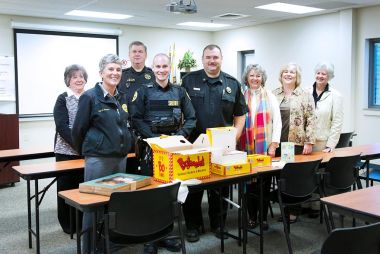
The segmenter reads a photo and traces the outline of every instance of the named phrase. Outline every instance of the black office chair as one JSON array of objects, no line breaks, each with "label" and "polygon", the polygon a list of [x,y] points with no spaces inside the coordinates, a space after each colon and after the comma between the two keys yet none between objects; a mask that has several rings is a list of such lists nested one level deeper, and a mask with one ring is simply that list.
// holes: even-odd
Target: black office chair
[{"label": "black office chair", "polygon": [[[324,169],[323,175],[322,186],[322,194],[324,197],[351,191],[351,189],[362,188],[360,181],[358,178],[358,169],[356,166],[360,159],[360,154],[347,156],[337,157],[331,158]],[[328,207],[321,207],[322,209],[326,209],[329,215],[329,221],[326,220],[326,224],[328,232],[335,228],[335,227],[331,211],[326,208]],[[340,216],[341,225],[343,228],[343,216]],[[355,223],[355,221],[352,222]]]},{"label": "black office chair", "polygon": [[346,133],[341,133],[340,136],[339,140],[336,146],[336,148],[340,148],[352,146],[352,145],[351,141],[354,134],[354,132],[350,132]]},{"label": "black office chair", "polygon": [[316,192],[319,193],[319,180],[320,176],[317,173],[321,160],[316,160],[314,161],[287,163],[281,171],[279,178],[277,182],[278,187],[277,196],[279,203],[284,229],[286,239],[289,253],[293,253],[289,235],[290,225],[287,211],[288,207],[299,205],[303,203],[312,202],[320,199],[313,199],[312,194]]},{"label": "black office chair", "polygon": [[360,170],[365,170],[365,172],[362,172],[359,176],[360,179],[363,180],[367,180],[367,164],[369,164],[368,167],[369,167],[368,176],[369,186],[373,186],[374,182],[380,182],[380,165],[371,163],[370,164],[368,160],[367,162],[362,163],[362,165],[360,165]]},{"label": "black office chair", "polygon": [[[157,188],[144,190],[115,192],[111,194],[108,208],[108,212],[105,216],[105,224],[104,232],[105,244],[107,253],[110,253],[110,242],[117,244],[136,244],[153,242],[165,238],[179,238],[181,242],[182,253],[186,253],[185,245],[182,228],[182,218],[180,204],[176,201],[180,183],[175,184]],[[175,221],[177,221],[179,231],[177,236],[168,236],[173,230]]]},{"label": "black office chair", "polygon": [[342,228],[334,230],[328,237],[322,245],[321,254],[364,254],[380,254],[380,223],[372,224],[358,227],[348,228]]}]

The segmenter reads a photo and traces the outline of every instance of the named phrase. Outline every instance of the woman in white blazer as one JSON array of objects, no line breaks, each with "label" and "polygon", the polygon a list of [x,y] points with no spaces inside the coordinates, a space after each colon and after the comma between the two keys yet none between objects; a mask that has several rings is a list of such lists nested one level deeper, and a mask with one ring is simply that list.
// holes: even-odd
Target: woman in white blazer
[{"label": "woman in white blazer", "polygon": [[330,63],[321,62],[316,65],[315,69],[315,81],[312,88],[310,90],[313,96],[315,104],[316,122],[316,127],[315,132],[316,138],[316,142],[313,147],[313,151],[317,151],[330,152],[334,150],[338,142],[342,130],[343,120],[343,100],[341,94],[336,90],[332,88],[329,82],[334,76],[334,66]]}]

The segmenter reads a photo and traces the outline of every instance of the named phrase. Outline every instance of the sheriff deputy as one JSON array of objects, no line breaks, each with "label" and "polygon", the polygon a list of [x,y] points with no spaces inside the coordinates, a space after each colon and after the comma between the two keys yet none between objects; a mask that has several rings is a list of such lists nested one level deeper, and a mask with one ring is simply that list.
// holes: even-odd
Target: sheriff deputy
[{"label": "sheriff deputy", "polygon": [[[140,88],[134,93],[131,103],[132,119],[132,125],[136,132],[140,135],[142,139],[154,137],[157,137],[163,134],[168,135],[181,135],[188,138],[196,124],[195,112],[190,99],[183,87],[171,84],[168,79],[171,68],[170,58],[166,54],[160,53],[155,56],[153,60],[153,71],[155,75],[155,81]],[[151,176],[153,173],[152,156],[148,145],[144,141],[144,148],[139,147],[141,174]]]},{"label": "sheriff deputy", "polygon": [[[193,142],[201,133],[205,133],[207,128],[217,127],[234,126],[237,128],[237,141],[240,136],[245,123],[245,115],[248,109],[242,92],[240,83],[234,78],[228,74],[221,71],[222,57],[222,53],[220,47],[216,45],[209,45],[204,48],[202,56],[203,69],[190,73],[182,78],[182,85],[188,93],[196,112],[197,122],[196,126],[188,141]],[[189,242],[195,242],[199,240],[200,227],[203,225],[201,205],[203,191],[197,192],[190,192],[183,206],[183,211],[187,229],[186,237]],[[211,230],[217,237],[221,238],[219,214],[220,216],[219,196],[216,190],[211,190],[208,192],[209,202],[209,213]],[[222,189],[224,198],[228,196],[228,187]],[[227,210],[226,203],[224,203],[224,219],[225,221]]]},{"label": "sheriff deputy", "polygon": [[127,101],[130,103],[133,95],[138,88],[142,85],[153,82],[154,78],[154,74],[151,68],[145,66],[145,62],[147,57],[147,47],[142,42],[138,41],[132,41],[129,46],[129,58],[131,62],[131,67],[124,69],[123,68],[121,80],[118,86],[118,91],[126,95]]}]

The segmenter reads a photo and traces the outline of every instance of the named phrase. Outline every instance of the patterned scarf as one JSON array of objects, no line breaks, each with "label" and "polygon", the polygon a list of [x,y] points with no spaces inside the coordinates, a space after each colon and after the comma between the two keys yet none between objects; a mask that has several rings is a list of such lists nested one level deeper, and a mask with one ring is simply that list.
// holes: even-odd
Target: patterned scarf
[{"label": "patterned scarf", "polygon": [[249,110],[246,116],[246,124],[240,139],[240,149],[245,151],[249,154],[267,154],[268,147],[271,142],[272,126],[272,116],[271,116],[269,100],[267,93],[264,88],[260,88],[255,91],[251,89],[247,89],[244,94],[244,96],[249,108]]}]

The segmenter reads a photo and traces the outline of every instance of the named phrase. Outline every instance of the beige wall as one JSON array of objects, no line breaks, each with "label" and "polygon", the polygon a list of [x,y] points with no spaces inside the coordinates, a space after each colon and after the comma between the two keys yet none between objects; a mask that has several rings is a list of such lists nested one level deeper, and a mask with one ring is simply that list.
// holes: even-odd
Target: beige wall
[{"label": "beige wall", "polygon": [[[131,41],[138,40],[142,41],[148,46],[148,54],[147,65],[150,66],[154,55],[161,52],[168,53],[169,47],[175,43],[176,51],[176,57],[175,66],[178,62],[178,59],[183,56],[184,52],[188,50],[193,51],[195,57],[201,66],[201,51],[199,50],[212,41],[212,34],[207,32],[191,31],[134,26],[119,25],[111,24],[102,24],[86,22],[79,22],[60,20],[46,19],[25,17],[0,15],[0,36],[1,40],[0,47],[0,55],[14,56],[13,45],[13,31],[11,25],[12,21],[24,23],[78,27],[115,29],[119,29],[123,32],[119,39],[119,55],[124,58],[128,58],[128,46]],[[42,118],[38,119],[21,119],[20,124],[20,147],[49,146],[53,147],[53,143],[55,128],[52,118]],[[13,113],[16,111],[14,102],[0,102],[0,113]],[[62,84],[62,90],[64,90],[64,84]],[[177,74],[179,78],[179,70]]]},{"label": "beige wall", "polygon": [[218,42],[224,51],[224,60],[223,69],[230,70],[232,75],[239,76],[241,75],[236,68],[238,51],[247,50],[255,50],[255,63],[259,63],[266,69],[268,77],[267,84],[267,88],[274,89],[279,85],[278,77],[280,67],[289,62],[294,62],[300,65],[302,72],[302,86],[307,87],[312,86],[314,79],[314,66],[320,61],[331,61],[335,66],[335,78],[331,81],[331,85],[340,91],[345,98],[344,103],[345,112],[344,131],[349,131],[354,130],[352,114],[353,106],[350,99],[352,95],[352,83],[351,78],[348,74],[352,72],[352,68],[351,64],[352,60],[352,25],[354,14],[351,10],[347,11],[286,21],[278,22],[240,29],[216,33],[214,37],[214,41]]},{"label": "beige wall", "polygon": [[355,89],[355,94],[353,102],[355,105],[355,109],[352,113],[355,120],[355,128],[359,134],[358,138],[361,143],[371,143],[380,141],[380,110],[369,110],[368,107],[368,57],[366,54],[366,39],[375,38],[380,38],[380,30],[378,24],[380,24],[380,6],[375,6],[377,7],[365,8],[358,10],[356,27],[357,33],[356,37],[357,41],[357,45],[355,53],[357,58],[355,71],[357,75],[354,77]]},{"label": "beige wall", "polygon": [[[344,97],[345,117],[343,130],[348,131],[355,130],[358,134],[354,141],[356,145],[380,141],[380,115],[378,111],[366,110],[367,86],[365,44],[365,39],[370,38],[380,37],[380,31],[377,27],[380,22],[380,6],[375,7],[349,10],[328,14],[243,28],[212,33],[144,27],[101,24],[20,17],[15,17],[0,15],[0,55],[13,55],[13,35],[11,25],[11,20],[23,22],[121,29],[123,33],[120,38],[120,56],[126,57],[128,51],[127,46],[131,40],[140,40],[146,43],[148,47],[148,66],[155,53],[168,51],[168,47],[175,42],[177,50],[177,60],[188,49],[193,51],[201,68],[200,60],[203,47],[209,43],[216,43],[220,45],[223,51],[223,70],[237,77],[240,73],[237,67],[238,60],[237,52],[243,50],[255,50],[255,62],[264,66],[268,73],[268,87],[275,88],[278,84],[278,72],[281,65],[291,61],[298,63],[302,68],[302,86],[311,86],[314,80],[313,69],[317,62],[323,60],[331,61],[335,66],[335,77],[331,82],[333,86],[341,92]],[[53,144],[54,124],[51,119],[39,121],[21,121],[20,126],[20,143],[22,147]],[[10,106],[0,102],[0,113],[9,110]]]}]

